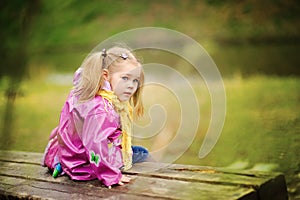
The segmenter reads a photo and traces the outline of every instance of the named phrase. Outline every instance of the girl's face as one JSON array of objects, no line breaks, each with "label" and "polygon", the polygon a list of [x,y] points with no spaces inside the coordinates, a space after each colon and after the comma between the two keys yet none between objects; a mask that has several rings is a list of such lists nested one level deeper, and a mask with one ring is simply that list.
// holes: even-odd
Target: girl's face
[{"label": "girl's face", "polygon": [[138,89],[141,73],[141,66],[137,66],[132,64],[133,63],[125,62],[121,62],[123,63],[119,63],[117,67],[117,71],[111,73],[109,77],[109,81],[111,85],[113,91],[120,101],[126,101],[130,99],[136,91]]}]

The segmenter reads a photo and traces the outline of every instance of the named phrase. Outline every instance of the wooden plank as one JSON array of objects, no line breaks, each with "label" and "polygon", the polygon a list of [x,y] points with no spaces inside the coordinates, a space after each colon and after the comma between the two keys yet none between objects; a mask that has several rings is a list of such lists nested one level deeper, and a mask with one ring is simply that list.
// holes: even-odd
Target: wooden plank
[{"label": "wooden plank", "polygon": [[0,161],[6,161],[19,163],[20,162],[29,163],[39,165],[41,165],[42,161],[42,157],[43,155],[42,153],[30,152],[11,151],[6,151],[0,150]]},{"label": "wooden plank", "polygon": [[[0,176],[0,198],[3,197],[12,197],[22,199],[59,199],[65,200],[66,199],[85,199],[90,200],[102,198],[119,199],[132,199],[141,200],[139,199],[153,200],[153,198],[142,195],[127,194],[126,192],[116,192],[112,190],[105,189],[105,192],[97,187],[86,186],[84,182],[80,182],[73,184],[59,184],[51,182],[47,182],[32,180],[28,180],[21,178],[10,177]],[[16,182],[18,184],[12,184]]]},{"label": "wooden plank", "polygon": [[170,165],[158,163],[138,163],[127,173],[132,174],[137,174],[145,176],[154,177],[171,177],[177,180],[187,180],[193,182],[203,182],[215,184],[230,185],[238,185],[255,189],[258,193],[259,199],[264,199],[281,200],[288,199],[288,195],[287,191],[286,182],[283,174],[275,172],[260,172],[256,171],[242,170],[236,171],[223,168],[216,168],[200,166],[185,165],[171,164]]},{"label": "wooden plank", "polygon": [[[131,174],[136,174],[146,176],[166,178],[170,178],[180,180],[186,180],[192,182],[202,182],[218,184],[235,185],[240,185],[246,187],[251,187],[258,188],[262,184],[266,182],[270,179],[279,176],[283,176],[279,173],[270,173],[269,175],[265,174],[256,173],[249,174],[249,172],[245,173],[241,171],[239,173],[227,171],[223,169],[219,168],[206,167],[200,166],[193,166],[192,170],[189,168],[192,166],[181,166],[179,167],[176,165],[163,166],[159,169],[160,168],[154,165],[160,165],[162,164],[150,163],[139,163],[126,173]],[[157,171],[151,170],[151,166],[152,167]],[[285,182],[280,183],[285,185]],[[147,170],[144,169],[147,168]]]},{"label": "wooden plank", "polygon": [[[101,185],[99,181],[75,182],[70,180],[65,176],[54,179],[47,172],[46,168],[42,168],[40,165],[42,157],[41,153],[22,152],[0,151],[0,177],[13,178],[19,181],[25,180],[33,182],[22,187],[23,183],[19,183],[19,188],[10,189],[4,187],[17,187],[13,185],[6,183],[0,178],[0,193],[5,193],[11,195],[9,192],[16,191],[30,191],[38,188],[35,195],[38,195],[38,191],[47,189],[46,185],[50,184],[53,191],[64,193],[68,193],[73,188],[80,188],[88,194],[93,194],[92,190],[99,191],[97,193],[106,194],[110,197],[115,197],[128,199],[130,194],[130,198],[155,199],[231,199],[241,199],[245,200],[256,199],[288,199],[285,180],[283,175],[279,173],[270,173],[247,171],[238,171],[221,168],[216,168],[199,166],[157,163],[143,163],[135,164],[131,170],[126,173],[134,179],[127,185],[109,190]],[[78,194],[81,199],[80,192],[73,191],[72,195]],[[86,187],[90,189],[86,192]],[[101,196],[96,194],[97,198]],[[89,200],[91,197],[87,195]]]},{"label": "wooden plank", "polygon": [[[243,199],[243,197],[247,195],[251,196],[251,199],[256,199],[256,194],[254,189],[236,186],[220,185],[214,185],[203,183],[190,182],[171,179],[167,179],[138,176],[132,176],[130,177],[133,179],[131,183],[121,187],[116,187],[110,191],[117,192],[124,192],[131,195],[156,198],[179,199],[198,199],[200,195],[204,199]],[[37,182],[34,186],[39,185],[39,187],[45,184],[64,185],[60,190],[69,191],[73,193],[72,190],[66,189],[68,187],[84,190],[81,188],[96,188],[95,190],[104,194],[108,191],[99,181],[77,182],[71,181],[65,176],[54,179],[49,174],[46,169],[35,165],[24,163],[0,162],[0,167],[1,175],[15,178],[24,179],[28,181]],[[55,189],[56,192],[60,187]],[[181,192],[174,192],[179,191]]]},{"label": "wooden plank", "polygon": [[[48,198],[63,199],[69,195],[76,199],[82,196],[80,194],[85,194],[85,199],[116,197],[127,197],[127,199],[205,199],[240,199],[246,195],[252,195],[250,199],[256,199],[254,191],[253,193],[244,192],[244,194],[232,187],[220,187],[216,188],[198,184],[184,183],[185,187],[182,187],[182,183],[176,184],[171,181],[160,180],[151,178],[147,179],[143,178],[139,178],[134,180],[133,184],[128,184],[128,185],[108,190],[104,192],[95,187],[89,187],[84,185],[80,187],[78,184],[64,185],[46,182],[41,182],[33,180],[24,182],[15,186],[7,187],[5,191],[6,195],[10,194],[11,196],[24,197]],[[11,183],[11,181],[17,182],[15,180],[20,178],[5,177],[7,182]],[[208,191],[199,190],[199,187],[204,187]],[[129,193],[129,190],[133,191],[138,194]],[[1,180],[1,184],[5,181]],[[115,192],[117,188],[119,192]],[[164,186],[162,187],[156,187],[158,186]],[[120,194],[120,188],[122,192]],[[215,189],[221,189],[219,191]]]},{"label": "wooden plank", "polygon": [[288,196],[286,183],[284,175],[281,174],[281,175],[271,178],[257,189],[260,199],[266,199],[279,200],[283,200],[288,199]]},{"label": "wooden plank", "polygon": [[258,192],[258,196],[262,199],[266,199],[279,200],[288,199],[287,187],[284,175],[282,173],[274,172],[259,171],[247,170],[235,170],[224,168],[215,168],[198,166],[188,165],[181,165],[175,164],[177,165],[169,166],[169,168],[177,169],[187,169],[193,171],[197,171],[202,169],[206,169],[210,170],[211,169],[225,173],[235,175],[239,175],[251,177],[263,178],[264,180],[263,182],[258,185],[252,185],[252,187],[256,189]]},{"label": "wooden plank", "polygon": [[257,195],[255,190],[250,188],[245,188],[237,186],[219,185],[183,181],[157,178],[147,177],[138,177],[134,180],[133,184],[128,184],[127,187],[132,191],[147,195],[154,194],[172,199],[199,199],[206,200],[217,199],[221,200],[238,199],[258,199]]},{"label": "wooden plank", "polygon": [[[236,171],[230,171],[225,169],[199,166],[166,164],[160,163],[155,163],[146,162],[142,163],[135,164],[133,168],[126,173],[131,174],[137,174],[147,176],[176,179],[182,180],[214,183],[240,185],[257,187],[271,178],[282,175],[279,173],[262,173],[256,172],[241,171],[240,170],[238,174]],[[42,154],[38,153],[20,152],[0,151],[0,160],[15,162],[19,162],[30,163],[39,165],[41,162]]]}]

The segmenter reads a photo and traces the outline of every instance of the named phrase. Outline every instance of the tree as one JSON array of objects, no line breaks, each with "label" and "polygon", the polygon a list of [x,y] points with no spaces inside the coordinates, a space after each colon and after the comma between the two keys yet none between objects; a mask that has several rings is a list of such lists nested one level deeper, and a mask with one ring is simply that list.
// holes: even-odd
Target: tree
[{"label": "tree", "polygon": [[29,31],[34,19],[38,12],[40,5],[40,0],[2,0],[0,3],[0,25],[1,29],[0,36],[1,40],[0,53],[1,57],[0,70],[0,80],[7,79],[8,83],[5,87],[6,105],[3,120],[3,128],[1,137],[2,147],[6,147],[9,143],[11,129],[13,118],[13,109],[15,100],[19,91],[19,88],[26,72],[27,62],[27,44]]}]

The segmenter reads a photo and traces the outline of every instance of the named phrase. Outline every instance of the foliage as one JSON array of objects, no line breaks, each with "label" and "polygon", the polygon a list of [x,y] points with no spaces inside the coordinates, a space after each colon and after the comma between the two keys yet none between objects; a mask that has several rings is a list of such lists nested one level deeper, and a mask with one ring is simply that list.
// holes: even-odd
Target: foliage
[{"label": "foliage", "polygon": [[6,98],[6,109],[3,115],[3,125],[1,137],[1,145],[5,145],[6,141],[4,139],[4,133],[8,136],[10,136],[10,132],[13,119],[13,112],[14,102],[19,92],[19,88],[22,81],[27,70],[27,58],[28,60],[27,49],[28,33],[33,20],[39,5],[39,0],[25,1],[16,0],[12,1],[1,1],[0,6],[0,25],[1,31],[0,36],[2,41],[1,42],[0,53],[1,57],[0,72],[0,80],[4,79],[8,80],[8,83],[4,89]]},{"label": "foliage", "polygon": [[0,35],[1,39],[1,43],[0,50],[1,58],[0,79],[4,76],[8,76],[16,80],[21,79],[25,72],[26,71],[27,49],[28,32],[33,19],[39,6],[39,0],[29,1],[23,1],[15,0],[13,1],[1,1],[0,6],[0,23],[1,31]]},{"label": "foliage", "polygon": [[[297,66],[300,62],[294,53],[299,51],[300,7],[298,1],[252,1],[248,0],[239,2],[233,1],[170,1],[79,1],[72,0],[62,1],[54,0],[52,1],[40,1],[38,15],[29,30],[27,43],[29,66],[35,69],[43,67],[65,72],[74,71],[88,52],[100,42],[114,34],[133,28],[149,26],[160,26],[177,30],[190,36],[206,48],[212,57],[220,63],[219,67],[224,76],[238,71],[246,75],[256,73],[277,74],[281,75],[300,74]],[[256,63],[257,58],[244,60],[237,56],[232,59],[232,55],[227,53],[227,48],[236,52],[242,51],[242,55],[247,56],[248,51],[257,49],[261,53],[257,55],[249,55],[258,57],[261,62]],[[271,59],[277,57],[279,61],[274,65]],[[250,65],[252,69],[250,72],[245,64]],[[3,7],[3,11],[9,11],[8,7]],[[289,58],[285,59],[287,54]],[[274,47],[276,51],[272,51]]]}]

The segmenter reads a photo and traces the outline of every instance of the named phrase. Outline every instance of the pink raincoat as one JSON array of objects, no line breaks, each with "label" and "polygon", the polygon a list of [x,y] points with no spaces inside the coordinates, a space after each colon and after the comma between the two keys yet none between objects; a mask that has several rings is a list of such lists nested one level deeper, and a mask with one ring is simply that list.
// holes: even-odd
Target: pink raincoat
[{"label": "pink raincoat", "polygon": [[[121,133],[119,116],[115,111],[112,105],[105,99],[100,96],[96,96],[93,99],[83,103],[78,103],[77,97],[71,91],[62,109],[59,124],[51,133],[49,142],[45,151],[43,164],[52,170],[57,163],[61,163],[63,172],[70,176],[72,180],[87,180],[98,179],[108,186],[118,183],[122,176],[120,169],[123,165],[121,147]],[[80,69],[75,73],[74,80],[74,84],[77,84],[80,77]],[[111,90],[109,83],[107,81],[103,90]]]}]

